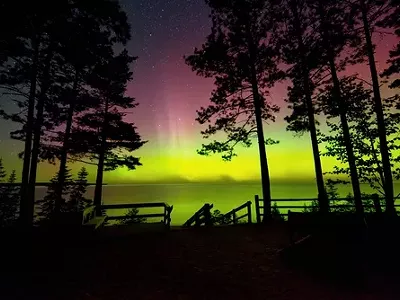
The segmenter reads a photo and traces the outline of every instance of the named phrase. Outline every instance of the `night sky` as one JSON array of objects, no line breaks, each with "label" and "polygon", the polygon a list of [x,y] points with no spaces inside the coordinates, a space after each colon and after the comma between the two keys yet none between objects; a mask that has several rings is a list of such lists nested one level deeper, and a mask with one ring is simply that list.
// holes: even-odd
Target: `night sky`
[{"label": "night sky", "polygon": [[[196,76],[184,62],[183,55],[190,55],[195,47],[200,47],[210,30],[209,11],[203,0],[120,0],[132,24],[132,39],[128,46],[129,53],[139,57],[138,61],[132,66],[134,79],[129,85],[127,94],[136,98],[140,105],[126,117],[135,122],[142,137],[149,142],[136,153],[144,164],[135,171],[120,169],[105,174],[105,183],[206,181],[217,180],[223,181],[234,180],[257,180],[259,176],[258,154],[256,144],[250,149],[239,149],[239,155],[230,162],[223,162],[219,156],[202,157],[196,153],[202,142],[200,132],[201,128],[195,121],[197,109],[208,104],[210,94],[213,88],[212,81]],[[271,101],[283,107],[276,123],[266,127],[266,136],[280,140],[280,144],[267,148],[271,177],[275,181],[302,179],[313,179],[314,173],[309,135],[299,138],[286,131],[286,125],[282,118],[288,113],[285,107],[286,83],[280,83],[271,90]],[[15,168],[19,175],[21,163],[16,154],[23,148],[21,142],[9,140],[9,133],[16,125],[1,120],[0,146],[3,159],[7,168]],[[377,35],[373,38],[378,45],[376,57],[379,71],[383,69],[389,51],[397,41],[393,35]],[[39,181],[48,180],[57,169],[47,164],[40,164],[38,177]],[[360,76],[369,81],[368,66],[351,68],[350,73],[359,72]],[[329,171],[335,161],[323,159],[324,171]],[[95,173],[94,167],[89,166],[90,179],[93,180]],[[75,171],[82,165],[69,166]],[[383,94],[387,95],[389,91],[383,87]]]}]

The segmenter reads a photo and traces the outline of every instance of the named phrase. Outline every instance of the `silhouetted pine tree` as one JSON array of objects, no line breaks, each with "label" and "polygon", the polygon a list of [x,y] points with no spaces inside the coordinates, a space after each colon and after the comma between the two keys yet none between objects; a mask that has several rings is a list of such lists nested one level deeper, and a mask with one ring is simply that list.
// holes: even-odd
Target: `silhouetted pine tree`
[{"label": "silhouetted pine tree", "polygon": [[129,69],[130,64],[137,58],[129,56],[125,49],[121,53],[108,60],[97,65],[88,81],[92,89],[92,96],[97,102],[97,106],[95,111],[88,112],[77,117],[76,125],[72,133],[71,139],[75,141],[75,147],[69,152],[82,162],[93,163],[93,161],[97,161],[97,171],[94,204],[99,208],[101,203],[103,178],[103,172],[117,169],[119,167],[127,167],[130,171],[141,165],[139,158],[131,154],[142,146],[147,142],[142,141],[134,124],[124,120],[125,116],[124,110],[134,108],[137,104],[134,99],[125,95],[127,83],[132,79],[132,74]]},{"label": "silhouetted pine tree", "polygon": [[348,26],[349,13],[345,11],[347,4],[339,1],[314,0],[309,2],[309,8],[316,16],[317,20],[315,28],[319,35],[319,42],[321,46],[321,64],[329,69],[328,78],[328,87],[325,83],[320,89],[328,88],[332,92],[331,97],[337,108],[336,113],[340,120],[349,168],[349,173],[351,180],[356,208],[356,212],[361,215],[363,214],[363,209],[359,179],[354,155],[353,144],[351,139],[347,117],[348,109],[342,97],[342,92],[340,86],[339,72],[345,68],[348,61],[351,61],[347,57],[341,61],[339,59],[344,49],[348,50],[349,46],[357,45],[359,40],[352,25]]},{"label": "silhouetted pine tree", "polygon": [[[212,10],[212,29],[201,49],[195,49],[194,54],[185,58],[186,62],[200,76],[213,78],[216,88],[212,93],[211,99],[212,104],[199,110],[197,120],[201,124],[211,123],[207,129],[201,132],[203,137],[207,139],[222,131],[227,135],[224,141],[215,140],[208,144],[203,144],[198,153],[202,155],[208,155],[212,153],[222,153],[223,160],[231,160],[236,154],[234,148],[238,145],[251,147],[253,135],[257,137],[259,150],[263,195],[265,211],[270,214],[271,196],[269,170],[265,145],[272,145],[278,142],[264,137],[263,122],[276,120],[274,114],[280,110],[277,106],[267,102],[268,90],[282,75],[277,69],[276,64],[277,53],[274,48],[274,44],[268,31],[273,31],[276,24],[272,13],[276,8],[271,1],[252,0],[223,2],[210,0],[206,2]],[[267,220],[268,216],[263,220]]]},{"label": "silhouetted pine tree", "polygon": [[[112,55],[111,47],[113,43],[124,42],[129,35],[130,28],[127,24],[127,16],[122,11],[118,2],[113,0],[103,0],[95,2],[76,0],[53,2],[42,1],[25,3],[21,7],[20,2],[7,0],[2,3],[0,17],[4,16],[3,20],[7,19],[7,30],[0,30],[1,52],[0,86],[10,93],[21,97],[16,104],[23,113],[19,112],[15,114],[2,111],[2,116],[22,124],[22,128],[12,133],[12,137],[23,140],[25,144],[23,155],[24,160],[22,176],[21,200],[21,217],[27,225],[32,220],[37,163],[39,158],[44,159],[54,160],[54,153],[42,145],[47,140],[50,129],[70,119],[62,116],[62,108],[75,97],[70,93],[67,98],[68,89],[75,91],[74,84],[76,78],[84,75],[77,60],[81,63],[92,64],[93,60],[101,60],[102,55]],[[62,170],[65,166],[66,146],[57,156],[62,158],[59,175],[63,174]],[[69,115],[74,111],[69,104]],[[67,87],[72,82],[72,87]],[[69,140],[65,134],[65,140]],[[64,102],[68,98],[69,102]]]},{"label": "silhouetted pine tree", "polygon": [[16,178],[15,171],[12,171],[7,181],[6,178],[7,174],[4,168],[2,159],[0,157],[0,185],[0,202],[0,228],[12,226],[16,219],[17,215],[18,198],[16,200],[16,196],[18,197],[18,186],[14,186]]},{"label": "silhouetted pine tree", "polygon": [[[9,176],[6,186],[1,186],[0,191],[0,227],[9,227],[14,225],[18,217],[19,193],[19,186],[16,185],[16,173],[14,169]],[[0,178],[3,179],[5,175],[4,170],[0,161]],[[0,182],[2,184],[2,179]],[[1,175],[2,172],[4,175]]]},{"label": "silhouetted pine tree", "polygon": [[59,3],[27,2],[22,5],[19,1],[2,0],[1,20],[7,20],[7,28],[2,25],[2,44],[4,47],[2,52],[6,61],[2,66],[0,73],[0,85],[8,94],[25,100],[16,100],[17,107],[26,111],[26,115],[18,113],[16,114],[8,114],[2,110],[1,115],[14,121],[22,124],[22,129],[14,133],[18,136],[21,132],[25,136],[24,159],[22,177],[20,209],[21,219],[24,225],[28,225],[31,223],[33,211],[33,204],[28,194],[29,171],[31,160],[32,138],[34,123],[34,113],[36,102],[36,96],[38,92],[38,85],[39,75],[43,60],[44,50],[46,46],[48,30],[55,19],[51,17],[57,17],[55,7],[59,6]]},{"label": "silhouetted pine tree", "polygon": [[68,210],[73,211],[82,211],[92,203],[92,200],[85,198],[85,194],[87,190],[88,185],[87,180],[88,173],[84,167],[82,167],[79,172],[78,174],[78,178],[74,181],[74,185],[72,186],[70,195],[69,200],[67,204]]},{"label": "silhouetted pine tree", "polygon": [[0,183],[3,183],[7,175],[3,164],[2,158],[0,158]]},{"label": "silhouetted pine tree", "polygon": [[[356,166],[358,170],[361,183],[366,183],[373,189],[381,195],[385,197],[385,177],[380,154],[378,126],[374,117],[374,103],[370,90],[364,88],[362,83],[358,82],[352,77],[341,79],[341,84],[342,96],[348,108],[348,114],[349,130],[353,143]],[[326,152],[322,155],[336,158],[340,164],[334,167],[334,170],[328,173],[337,176],[349,175],[348,159],[342,134],[342,127],[334,120],[338,113],[338,106],[332,95],[332,90],[327,89],[319,98],[321,106],[326,113],[329,132],[321,135],[321,142],[325,143]],[[393,98],[383,100],[383,110],[385,115],[388,146],[394,178],[397,180],[400,179],[400,168],[398,165],[400,158],[398,151],[400,149],[398,133],[400,129],[400,113],[396,109],[397,101]]]},{"label": "silhouetted pine tree", "polygon": [[5,194],[6,186],[4,185],[7,174],[3,165],[2,159],[0,157],[0,227],[4,227],[5,221],[5,216],[2,215],[6,214],[3,210],[5,211],[7,200],[5,196]]},{"label": "silhouetted pine tree", "polygon": [[288,90],[288,97],[286,100],[289,104],[289,108],[292,109],[292,114],[284,119],[289,123],[287,129],[301,134],[309,130],[311,140],[314,162],[320,209],[321,212],[328,212],[329,208],[329,204],[325,190],[322,167],[319,150],[317,131],[316,126],[318,122],[315,117],[315,110],[313,98],[314,89],[320,79],[320,46],[318,43],[318,37],[313,27],[316,21],[315,16],[307,6],[307,0],[283,0],[280,9],[284,23],[280,28],[279,35],[279,41],[284,63],[289,66],[286,70],[287,76],[292,80],[292,85]]},{"label": "silhouetted pine tree", "polygon": [[[380,25],[386,28],[394,29],[396,34],[400,39],[400,17],[399,19],[400,11],[400,0],[391,0],[390,4],[392,8],[391,12],[383,19]],[[387,78],[394,75],[400,74],[400,40],[393,50],[389,54],[390,57],[388,61],[389,67],[384,71],[382,75]],[[400,87],[400,78],[395,78],[392,82],[389,87],[393,89]]]},{"label": "silhouetted pine tree", "polygon": [[377,70],[374,49],[375,51],[375,46],[372,41],[372,35],[382,20],[390,13],[393,8],[390,4],[391,0],[353,0],[351,3],[351,8],[355,16],[354,20],[362,27],[362,36],[364,41],[363,45],[363,49],[365,49],[368,60],[372,82],[374,99],[374,110],[378,124],[379,142],[380,153],[382,158],[382,166],[384,173],[384,177],[386,204],[386,211],[390,214],[395,214],[393,183],[393,177],[391,168],[390,155],[387,142],[386,123],[384,116],[380,86]]},{"label": "silhouetted pine tree", "polygon": [[3,163],[0,157],[0,185],[0,203],[0,227],[8,227],[14,225],[17,218],[19,199],[19,186],[15,185],[16,181],[16,174],[15,170],[12,171],[7,180],[6,181],[7,174],[4,168]]},{"label": "silhouetted pine tree", "polygon": [[[47,188],[46,194],[44,198],[36,201],[37,209],[37,221],[40,223],[51,221],[56,213],[55,208],[55,204],[57,197],[58,189],[58,180],[59,176],[57,172],[50,181],[50,185]],[[71,185],[72,181],[72,177],[69,170],[66,169],[64,177],[66,180],[63,186],[62,195],[63,195],[62,200],[61,211],[68,211],[68,205],[67,207],[68,198],[67,198],[70,193],[72,187]]]},{"label": "silhouetted pine tree", "polygon": [[[50,156],[56,155],[60,159],[59,176],[59,185],[58,198],[61,198],[61,190],[64,183],[63,172],[66,166],[69,149],[75,145],[71,141],[71,134],[74,118],[81,113],[96,108],[96,102],[90,97],[90,89],[87,88],[87,78],[99,62],[109,59],[113,54],[112,48],[119,43],[126,44],[130,37],[130,27],[127,21],[126,13],[122,12],[119,2],[106,0],[96,1],[96,5],[80,7],[80,10],[75,11],[72,20],[62,28],[64,39],[59,51],[62,55],[62,63],[64,66],[64,75],[68,83],[68,87],[60,99],[61,109],[55,111],[55,117],[59,117],[60,113],[65,119],[65,129],[49,139],[50,144],[48,148]],[[56,201],[56,206],[56,210],[60,209],[57,205],[60,201]]]}]

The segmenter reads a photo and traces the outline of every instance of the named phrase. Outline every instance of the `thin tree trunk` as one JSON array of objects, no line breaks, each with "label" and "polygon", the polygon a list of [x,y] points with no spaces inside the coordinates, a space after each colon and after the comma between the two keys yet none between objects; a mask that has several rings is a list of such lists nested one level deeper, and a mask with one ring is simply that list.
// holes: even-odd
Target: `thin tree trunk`
[{"label": "thin tree trunk", "polygon": [[375,110],[377,119],[380,149],[382,160],[382,164],[385,180],[385,189],[386,212],[395,216],[396,212],[394,205],[394,199],[393,180],[391,168],[389,149],[387,144],[386,129],[381,97],[379,83],[374,54],[374,48],[372,42],[370,28],[367,13],[367,9],[365,5],[365,1],[361,0],[360,3],[365,37],[369,62],[371,76],[373,85],[374,103]]},{"label": "thin tree trunk", "polygon": [[30,87],[28,103],[27,121],[25,125],[26,134],[25,139],[24,148],[23,165],[21,182],[20,195],[20,221],[22,226],[30,226],[31,223],[30,218],[30,206],[29,201],[30,201],[28,192],[29,190],[29,172],[31,159],[33,126],[34,122],[34,115],[36,95],[37,76],[39,53],[39,45],[36,35],[31,40],[34,51],[32,62],[32,66],[30,82]]},{"label": "thin tree trunk", "polygon": [[262,187],[263,195],[263,222],[266,223],[271,217],[271,200],[270,179],[265,142],[263,127],[262,112],[261,108],[262,104],[260,100],[260,96],[258,86],[255,63],[256,59],[254,52],[254,43],[251,37],[251,33],[248,31],[249,45],[250,59],[252,93],[253,94],[254,108],[256,122],[258,143],[260,160],[261,174]]},{"label": "thin tree trunk", "polygon": [[357,215],[363,216],[364,212],[360,187],[360,185],[355,156],[348,123],[347,118],[347,108],[343,99],[335,61],[336,55],[332,47],[330,47],[329,31],[327,29],[330,24],[327,24],[325,17],[325,9],[321,1],[319,1],[318,9],[321,25],[321,31],[323,42],[327,49],[328,62],[333,83],[333,95],[339,106],[339,115],[341,123],[348,162],[349,166],[356,211]]},{"label": "thin tree trunk", "polygon": [[359,177],[358,174],[355,157],[348,124],[346,112],[347,110],[343,101],[342,94],[341,96],[340,82],[338,78],[335,63],[331,54],[329,63],[333,82],[334,86],[334,96],[339,104],[340,117],[347,156],[350,170],[350,175],[351,179],[356,211],[357,215],[363,216],[364,212],[360,187]]},{"label": "thin tree trunk", "polygon": [[309,128],[313,153],[314,162],[318,194],[319,208],[320,212],[325,213],[329,212],[329,203],[324,183],[321,160],[320,157],[318,141],[316,128],[315,123],[314,109],[312,100],[312,96],[310,84],[310,76],[308,67],[306,61],[305,48],[302,35],[300,31],[301,25],[297,9],[298,9],[297,2],[295,4],[292,0],[292,7],[291,7],[294,18],[296,28],[298,28],[297,33],[297,38],[299,45],[299,53],[301,58],[301,62],[303,72],[302,76],[303,78],[304,92],[306,100],[307,115],[309,122]]},{"label": "thin tree trunk", "polygon": [[60,159],[60,163],[58,176],[57,191],[56,196],[57,198],[55,204],[55,214],[59,213],[63,204],[62,201],[62,193],[65,182],[65,177],[67,160],[68,156],[69,147],[73,118],[78,90],[77,92],[78,86],[79,73],[76,69],[74,82],[73,87],[73,95],[70,99],[67,118],[66,125],[61,153]]},{"label": "thin tree trunk", "polygon": [[96,179],[96,184],[94,194],[94,201],[93,201],[96,208],[96,213],[97,215],[101,215],[101,208],[102,192],[103,178],[104,166],[105,154],[107,143],[106,144],[107,133],[106,129],[107,125],[108,105],[108,100],[106,100],[105,107],[103,124],[101,134],[101,142],[99,154],[98,165]]},{"label": "thin tree trunk", "polygon": [[36,121],[34,125],[33,141],[31,162],[29,178],[29,188],[28,192],[29,206],[28,215],[30,224],[32,223],[34,214],[35,192],[36,180],[37,172],[38,160],[40,148],[41,130],[43,122],[44,106],[47,95],[46,95],[50,86],[50,72],[51,62],[53,54],[52,45],[49,45],[48,53],[46,55],[46,60],[44,66],[43,74],[42,85],[39,98],[37,104],[36,111]]}]

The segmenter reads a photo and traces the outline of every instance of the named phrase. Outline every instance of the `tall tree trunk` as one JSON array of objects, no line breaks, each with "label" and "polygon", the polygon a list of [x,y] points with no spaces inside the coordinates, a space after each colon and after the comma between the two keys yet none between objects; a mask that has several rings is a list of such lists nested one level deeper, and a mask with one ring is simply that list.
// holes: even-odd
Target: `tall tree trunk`
[{"label": "tall tree trunk", "polygon": [[303,84],[304,86],[304,92],[306,100],[306,104],[310,135],[313,153],[314,162],[318,194],[319,208],[320,212],[325,213],[329,212],[329,202],[326,191],[324,183],[322,167],[320,156],[319,149],[317,134],[315,123],[314,108],[312,100],[312,94],[310,84],[310,74],[309,69],[307,65],[306,58],[306,53],[302,35],[300,31],[301,27],[300,19],[298,13],[298,8],[297,1],[291,1],[291,9],[293,14],[295,25],[297,29],[297,36],[296,36],[299,46],[299,52],[301,59]]},{"label": "tall tree trunk", "polygon": [[101,134],[101,143],[100,147],[98,163],[96,179],[96,183],[94,195],[94,201],[93,201],[96,208],[96,213],[97,215],[101,215],[101,209],[102,191],[103,179],[104,167],[105,155],[107,143],[106,144],[107,134],[107,122],[108,108],[109,110],[108,104],[108,100],[106,100],[104,113],[104,117],[102,129]]},{"label": "tall tree trunk", "polygon": [[35,191],[37,171],[38,161],[40,148],[41,130],[43,123],[44,107],[47,95],[48,90],[50,86],[50,74],[51,62],[53,55],[52,45],[49,46],[46,56],[43,72],[41,89],[37,104],[36,111],[37,109],[35,123],[33,129],[33,141],[31,161],[29,179],[29,188],[28,192],[29,206],[28,214],[29,218],[29,223],[31,224],[33,220],[35,199]]},{"label": "tall tree trunk", "polygon": [[262,105],[259,92],[258,85],[256,69],[255,63],[256,59],[255,51],[254,50],[255,46],[250,32],[248,32],[248,39],[250,58],[250,63],[251,81],[255,116],[256,122],[258,143],[260,160],[261,176],[263,196],[263,222],[266,223],[271,217],[271,198],[270,179],[265,142],[264,134],[263,130],[262,109],[261,110]]},{"label": "tall tree trunk", "polygon": [[20,193],[20,222],[22,226],[30,226],[31,222],[30,212],[29,193],[28,195],[29,187],[29,173],[31,159],[33,126],[34,122],[34,115],[36,95],[37,76],[38,70],[39,49],[39,45],[37,36],[34,36],[31,41],[34,52],[32,61],[32,65],[30,83],[30,87],[28,103],[27,121],[25,125],[26,134],[24,146],[23,166],[22,173]]},{"label": "tall tree trunk", "polygon": [[356,211],[359,216],[363,216],[364,212],[360,187],[360,185],[355,156],[347,118],[347,108],[343,98],[337,71],[335,60],[336,56],[335,51],[331,46],[331,41],[328,28],[329,28],[330,24],[326,22],[325,12],[325,8],[322,2],[318,1],[318,12],[321,24],[321,33],[324,44],[327,50],[328,62],[333,83],[333,96],[339,106],[339,115],[341,123],[348,162],[349,166]]},{"label": "tall tree trunk", "polygon": [[330,56],[329,63],[333,82],[334,86],[333,90],[334,94],[334,97],[339,104],[340,117],[343,134],[348,161],[350,170],[350,175],[351,179],[356,211],[357,215],[363,216],[364,212],[360,187],[359,177],[358,174],[355,157],[348,124],[347,117],[347,109],[344,104],[340,87],[340,82],[337,73],[335,63],[331,52],[329,55]]},{"label": "tall tree trunk", "polygon": [[79,73],[77,69],[75,72],[75,77],[73,87],[73,94],[70,100],[65,130],[64,135],[63,143],[61,151],[60,162],[58,177],[56,197],[57,197],[55,204],[55,214],[59,213],[63,204],[62,201],[62,195],[63,189],[65,182],[65,176],[67,168],[66,167],[69,148],[69,143],[70,141],[73,118],[78,90],[78,85]]},{"label": "tall tree trunk", "polygon": [[389,149],[387,144],[386,129],[381,97],[379,83],[374,54],[374,48],[373,46],[365,1],[361,0],[360,3],[365,37],[366,41],[367,51],[373,87],[374,101],[374,106],[377,119],[380,149],[382,160],[382,166],[384,174],[384,181],[385,185],[384,189],[385,193],[386,208],[386,212],[393,215],[397,213],[394,206],[394,199],[393,180],[391,168]]}]

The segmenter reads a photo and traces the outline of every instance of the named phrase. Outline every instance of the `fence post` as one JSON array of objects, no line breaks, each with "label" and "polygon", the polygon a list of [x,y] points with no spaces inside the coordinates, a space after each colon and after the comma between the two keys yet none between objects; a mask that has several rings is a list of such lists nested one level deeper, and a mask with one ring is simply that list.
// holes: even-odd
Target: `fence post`
[{"label": "fence post", "polygon": [[263,208],[264,206],[263,213],[263,219],[270,220],[271,220],[272,216],[271,205],[271,199],[263,199],[263,204],[264,202]]},{"label": "fence post", "polygon": [[168,207],[165,203],[164,208],[164,223],[167,227],[168,210]]},{"label": "fence post", "polygon": [[377,194],[373,194],[372,197],[374,205],[375,211],[376,213],[381,214],[382,212],[381,204],[379,199],[379,195]]},{"label": "fence post", "polygon": [[259,225],[261,222],[260,210],[259,203],[259,196],[257,195],[255,195],[255,201],[256,217],[256,221]]},{"label": "fence post", "polygon": [[247,202],[248,218],[248,223],[251,224],[252,222],[251,206],[251,201],[249,201]]},{"label": "fence post", "polygon": [[167,229],[170,229],[171,217],[171,213],[173,209],[173,206],[169,206],[171,207],[166,207],[166,225]]},{"label": "fence post", "polygon": [[237,224],[236,213],[236,211],[234,211],[233,214],[233,224]]}]

